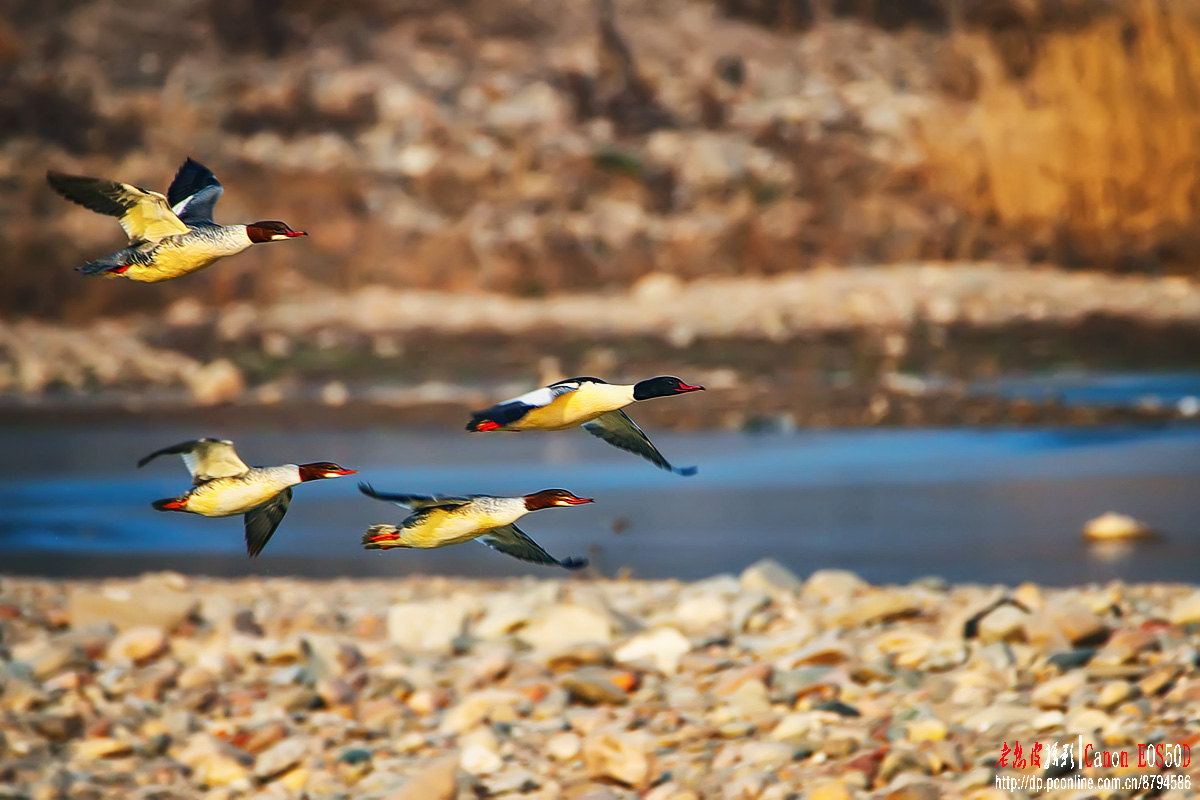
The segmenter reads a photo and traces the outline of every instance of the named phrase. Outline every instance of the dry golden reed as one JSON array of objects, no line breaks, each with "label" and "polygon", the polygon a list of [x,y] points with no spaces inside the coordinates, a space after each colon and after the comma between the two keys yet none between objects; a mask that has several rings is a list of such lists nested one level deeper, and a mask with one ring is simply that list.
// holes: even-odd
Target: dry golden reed
[{"label": "dry golden reed", "polygon": [[1200,3],[1193,0],[1129,0],[1116,14],[1106,15],[1077,30],[1049,32],[1038,36],[1035,66],[1023,79],[1007,75],[984,33],[957,33],[953,49],[976,70],[977,94],[971,101],[946,101],[932,117],[924,138],[929,156],[931,186],[978,219],[1030,235],[1031,242],[1066,242],[1074,253],[1103,263],[1131,252],[1145,254],[1200,223]]}]

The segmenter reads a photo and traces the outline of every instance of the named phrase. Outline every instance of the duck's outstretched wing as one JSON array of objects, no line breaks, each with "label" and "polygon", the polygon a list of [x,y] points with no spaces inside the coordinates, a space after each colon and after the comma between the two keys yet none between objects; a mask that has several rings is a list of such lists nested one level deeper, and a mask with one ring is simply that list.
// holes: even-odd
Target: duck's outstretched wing
[{"label": "duck's outstretched wing", "polygon": [[210,438],[182,442],[156,451],[140,459],[136,465],[140,468],[159,456],[177,454],[182,456],[185,465],[192,476],[194,484],[199,484],[214,478],[229,477],[245,474],[250,468],[237,456],[232,441]]},{"label": "duck's outstretched wing", "polygon": [[413,511],[420,511],[435,508],[456,508],[471,502],[472,498],[451,496],[412,494],[386,493],[377,491],[369,483],[362,482],[358,484],[360,492],[369,497],[386,502],[391,502]]},{"label": "duck's outstretched wing", "polygon": [[570,558],[558,559],[552,556],[514,524],[493,529],[478,537],[478,541],[497,551],[526,562],[547,565],[556,565],[572,570],[580,569],[587,566],[588,562],[587,558]]},{"label": "duck's outstretched wing", "polygon": [[161,194],[129,184],[108,180],[49,171],[46,180],[62,196],[92,211],[118,218],[131,243],[155,242],[172,235],[188,233],[190,229],[171,209],[166,198]]},{"label": "duck's outstretched wing", "polygon": [[474,432],[502,429],[519,421],[533,410],[551,405],[558,397],[578,391],[583,382],[604,383],[597,378],[574,378],[550,385],[502,402],[482,411],[472,412],[472,417],[466,426],[466,430]]},{"label": "duck's outstretched wing", "polygon": [[249,558],[256,558],[266,545],[281,522],[285,515],[293,495],[291,487],[285,489],[267,502],[245,513],[244,518],[245,541]]},{"label": "duck's outstretched wing", "polygon": [[212,223],[215,204],[223,194],[223,187],[211,170],[189,157],[177,172],[168,190],[167,199],[172,211],[185,223],[200,222]]},{"label": "duck's outstretched wing", "polygon": [[601,415],[595,419],[581,425],[587,432],[618,448],[641,456],[661,468],[683,476],[695,475],[698,467],[673,467],[651,442],[641,429],[633,422],[623,410],[615,410]]}]

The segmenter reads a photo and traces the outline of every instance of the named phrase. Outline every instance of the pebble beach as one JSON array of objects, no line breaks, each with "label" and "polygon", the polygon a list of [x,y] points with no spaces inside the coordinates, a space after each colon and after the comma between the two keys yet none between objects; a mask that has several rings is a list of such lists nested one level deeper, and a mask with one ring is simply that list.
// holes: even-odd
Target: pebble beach
[{"label": "pebble beach", "polygon": [[[1061,589],[950,584],[931,578],[905,585],[871,586],[849,572],[822,569],[803,580],[773,560],[692,583],[547,576],[495,581],[421,577],[393,580],[208,579],[161,573],[91,582],[0,578],[0,798],[346,798],[418,800],[501,796],[550,800],[783,798],[924,800],[939,797],[1130,797],[1133,790],[1034,789],[1029,777],[1092,781],[1133,778],[1157,783],[1162,798],[1195,797],[1200,765],[1137,767],[1139,745],[1160,744],[1191,754],[1200,738],[1200,591],[1195,586],[1116,583]],[[1052,745],[1081,742],[1089,755],[1127,752],[1130,766],[1071,768],[1048,764]],[[1042,767],[996,767],[1004,746],[1016,743],[1026,764],[1039,743]]]}]

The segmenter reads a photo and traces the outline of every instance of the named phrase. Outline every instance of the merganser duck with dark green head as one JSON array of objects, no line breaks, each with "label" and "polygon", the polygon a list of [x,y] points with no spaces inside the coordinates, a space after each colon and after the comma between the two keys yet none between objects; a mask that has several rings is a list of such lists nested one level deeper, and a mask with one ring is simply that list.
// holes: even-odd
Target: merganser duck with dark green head
[{"label": "merganser duck with dark green head", "polygon": [[622,409],[635,402],[704,390],[703,386],[688,384],[674,376],[659,376],[628,385],[610,384],[595,377],[577,377],[555,383],[474,413],[466,429],[473,432],[542,430],[555,431],[582,426],[586,431],[616,447],[641,456],[661,468],[685,476],[696,475],[697,467],[676,468],[670,464]]}]

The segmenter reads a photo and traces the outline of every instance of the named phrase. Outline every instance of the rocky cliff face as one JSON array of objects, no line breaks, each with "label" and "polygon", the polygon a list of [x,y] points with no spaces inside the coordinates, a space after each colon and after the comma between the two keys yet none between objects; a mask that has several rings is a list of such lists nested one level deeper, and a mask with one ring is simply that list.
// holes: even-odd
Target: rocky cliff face
[{"label": "rocky cliff face", "polygon": [[[1003,53],[963,21],[928,17],[912,2],[910,25],[863,23],[854,4],[832,4],[833,17],[812,28],[803,16],[771,17],[767,4],[518,0],[295,2],[272,0],[167,0],[148,9],[105,0],[56,0],[0,15],[0,282],[0,308],[68,319],[158,306],[189,294],[210,301],[272,297],[314,284],[342,291],[373,283],[454,290],[483,289],[526,295],[627,286],[652,270],[690,277],[789,272],[820,262],[893,262],[911,258],[1054,257],[1057,228],[998,215],[988,199],[995,166],[982,159],[957,169],[994,119],[969,121],[990,87],[1019,86]],[[71,267],[123,244],[116,223],[64,203],[43,184],[46,168],[114,177],[161,190],[188,154],[211,166],[227,186],[218,220],[282,219],[313,234],[301,244],[261,248],[191,278],[154,288],[83,279]]]}]

